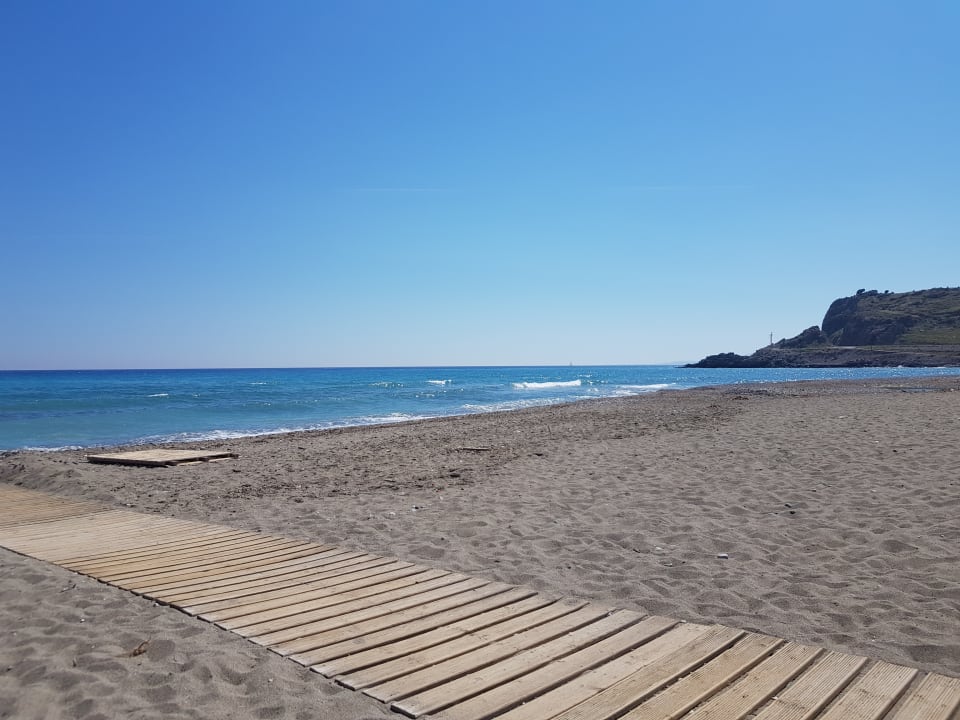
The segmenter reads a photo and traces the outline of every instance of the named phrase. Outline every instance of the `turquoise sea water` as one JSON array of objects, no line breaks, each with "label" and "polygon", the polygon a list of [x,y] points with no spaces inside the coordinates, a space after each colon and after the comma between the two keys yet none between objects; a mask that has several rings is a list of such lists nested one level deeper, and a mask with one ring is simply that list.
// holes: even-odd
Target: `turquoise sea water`
[{"label": "turquoise sea water", "polygon": [[662,390],[721,384],[841,378],[845,379],[957,374],[957,368],[900,369],[894,368],[821,370],[685,369],[668,366],[487,367],[164,370],[0,372],[0,450],[79,448],[128,444],[221,439],[304,430],[385,423],[416,419],[515,409],[577,400],[634,395]]}]

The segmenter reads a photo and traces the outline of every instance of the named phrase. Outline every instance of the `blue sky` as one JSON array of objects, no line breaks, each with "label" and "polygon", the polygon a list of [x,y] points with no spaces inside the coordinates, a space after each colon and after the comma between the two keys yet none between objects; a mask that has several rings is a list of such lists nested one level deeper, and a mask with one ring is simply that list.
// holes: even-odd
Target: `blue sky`
[{"label": "blue sky", "polygon": [[671,363],[723,351],[746,352],[819,322],[830,301],[862,288],[899,291],[960,284],[960,5],[955,2],[428,2],[54,2],[9,0],[0,6],[0,239],[2,250],[0,369],[375,365]]}]

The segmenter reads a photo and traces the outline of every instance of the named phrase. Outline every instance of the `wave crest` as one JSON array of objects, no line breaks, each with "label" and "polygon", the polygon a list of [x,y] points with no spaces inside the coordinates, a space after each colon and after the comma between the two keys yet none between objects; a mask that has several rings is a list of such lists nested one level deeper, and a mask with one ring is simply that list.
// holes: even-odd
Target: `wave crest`
[{"label": "wave crest", "polygon": [[537,382],[516,382],[512,383],[512,387],[516,389],[535,390],[569,387],[578,387],[582,385],[582,381],[579,379],[569,381]]},{"label": "wave crest", "polygon": [[654,392],[661,390],[667,389],[672,387],[676,387],[677,383],[657,383],[659,384],[635,385],[622,385],[618,386],[617,391],[620,394],[630,395]]}]

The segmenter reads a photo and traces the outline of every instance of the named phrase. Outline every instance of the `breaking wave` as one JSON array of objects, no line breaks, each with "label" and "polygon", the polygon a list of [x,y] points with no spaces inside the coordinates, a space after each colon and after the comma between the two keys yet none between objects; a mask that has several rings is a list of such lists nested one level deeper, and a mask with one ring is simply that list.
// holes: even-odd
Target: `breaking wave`
[{"label": "breaking wave", "polygon": [[512,383],[512,387],[516,389],[535,390],[558,388],[580,387],[583,382],[579,379],[569,381],[541,382],[516,382]]},{"label": "breaking wave", "polygon": [[25,451],[36,452],[57,452],[75,450],[81,450],[85,447],[78,445],[63,445],[65,446],[52,447],[26,446],[20,449]]},{"label": "breaking wave", "polygon": [[465,413],[471,414],[492,412],[496,412],[517,410],[534,407],[541,407],[555,404],[556,400],[544,398],[546,399],[534,399],[505,401],[477,404],[464,404],[462,407]]},{"label": "breaking wave", "polygon": [[622,385],[618,386],[615,392],[616,395],[626,396],[654,392],[674,387],[678,387],[676,383],[658,383],[660,384],[638,385]]},{"label": "breaking wave", "polygon": [[[436,416],[401,413],[392,413],[388,415],[359,417],[340,421],[333,421],[297,426],[250,430],[219,430],[175,433],[166,435],[156,435],[143,438],[130,443],[134,445],[168,443],[206,442],[276,435],[351,427],[393,424],[434,418]],[[54,449],[56,450],[81,449],[79,445]],[[48,450],[45,448],[36,448],[36,450]]]}]

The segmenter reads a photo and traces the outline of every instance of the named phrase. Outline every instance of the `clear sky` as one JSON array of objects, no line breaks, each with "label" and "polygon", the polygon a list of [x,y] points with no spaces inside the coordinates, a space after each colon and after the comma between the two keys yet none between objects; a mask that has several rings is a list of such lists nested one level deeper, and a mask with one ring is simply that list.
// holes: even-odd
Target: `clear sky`
[{"label": "clear sky", "polygon": [[0,10],[0,369],[377,365],[671,363],[723,351],[746,352],[820,322],[830,301],[860,288],[899,291],[960,284],[960,9],[957,0],[754,2],[454,0],[187,2],[4,0]]}]

